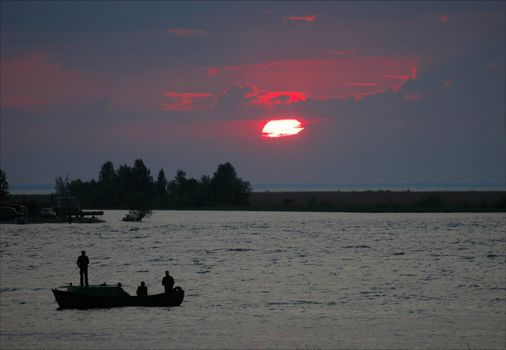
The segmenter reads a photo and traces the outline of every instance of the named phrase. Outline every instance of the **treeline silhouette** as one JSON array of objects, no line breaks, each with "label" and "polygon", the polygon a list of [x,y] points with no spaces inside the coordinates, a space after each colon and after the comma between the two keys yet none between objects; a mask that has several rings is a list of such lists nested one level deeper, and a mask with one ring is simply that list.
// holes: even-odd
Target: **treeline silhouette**
[{"label": "treeline silhouette", "polygon": [[200,179],[188,178],[183,170],[178,170],[173,180],[167,181],[164,170],[160,169],[155,181],[149,170],[141,159],[136,159],[132,168],[125,164],[116,169],[110,160],[101,165],[97,180],[93,180],[86,182],[79,179],[70,182],[70,191],[82,207],[90,208],[145,209],[179,208],[234,207],[247,205],[251,192],[250,183],[239,178],[234,167],[229,163],[220,164],[212,177],[204,175]]}]

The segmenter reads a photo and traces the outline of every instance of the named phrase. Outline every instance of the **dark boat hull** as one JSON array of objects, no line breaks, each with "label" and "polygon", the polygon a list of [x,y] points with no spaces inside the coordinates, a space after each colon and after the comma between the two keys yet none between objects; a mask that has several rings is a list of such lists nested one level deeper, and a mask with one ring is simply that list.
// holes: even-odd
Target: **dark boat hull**
[{"label": "dark boat hull", "polygon": [[179,306],[183,302],[184,296],[184,291],[182,289],[168,293],[159,294],[144,296],[98,296],[75,293],[53,289],[52,291],[60,308],[63,309],[78,309],[101,308],[106,308],[132,306],[157,307],[164,307]]}]

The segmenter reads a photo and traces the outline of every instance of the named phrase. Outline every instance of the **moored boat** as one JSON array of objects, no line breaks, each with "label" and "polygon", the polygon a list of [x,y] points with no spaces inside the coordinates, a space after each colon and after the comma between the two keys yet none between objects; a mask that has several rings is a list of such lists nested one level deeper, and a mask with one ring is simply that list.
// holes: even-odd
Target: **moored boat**
[{"label": "moored boat", "polygon": [[171,292],[144,296],[130,296],[119,284],[115,286],[103,284],[101,285],[94,285],[83,287],[70,285],[52,289],[54,295],[60,309],[75,309],[104,308],[134,306],[160,307],[181,305],[184,298],[184,291],[179,287],[174,288]]}]

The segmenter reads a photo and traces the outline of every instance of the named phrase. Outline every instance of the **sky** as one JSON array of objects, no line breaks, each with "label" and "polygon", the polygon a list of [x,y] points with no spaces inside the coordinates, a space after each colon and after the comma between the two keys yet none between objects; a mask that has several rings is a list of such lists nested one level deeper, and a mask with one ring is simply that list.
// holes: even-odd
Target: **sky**
[{"label": "sky", "polygon": [[[53,183],[57,176],[86,180],[97,178],[101,164],[110,160],[117,167],[141,157],[155,176],[162,167],[170,180],[180,168],[193,178],[212,174],[220,163],[231,162],[241,177],[253,184],[398,183],[504,183],[506,175],[505,68],[505,1],[430,2],[426,1],[246,2],[187,2],[1,1],[0,26],[0,165],[10,184]],[[270,138],[261,132],[267,121],[293,118],[301,124],[294,135]]]}]

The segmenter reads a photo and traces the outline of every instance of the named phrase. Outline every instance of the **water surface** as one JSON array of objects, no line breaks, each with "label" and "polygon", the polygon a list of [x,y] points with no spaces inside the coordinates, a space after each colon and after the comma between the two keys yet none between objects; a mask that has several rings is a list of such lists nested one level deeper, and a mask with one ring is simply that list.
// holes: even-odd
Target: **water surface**
[{"label": "water surface", "polygon": [[[338,348],[501,349],[505,347],[506,316],[505,221],[504,214],[387,214],[159,211],[142,223],[125,223],[120,221],[124,211],[106,211],[104,224],[80,224],[1,225],[0,322],[0,346],[5,349],[74,348],[84,349],[107,348],[221,348]],[[175,308],[120,308],[104,310],[59,310],[49,289],[69,282],[78,283],[79,275],[75,261],[83,248],[90,258],[89,278],[91,283],[122,283],[127,291],[133,294],[140,281],[145,281],[151,294],[162,292],[161,278],[167,268],[187,293],[182,306]]]}]

